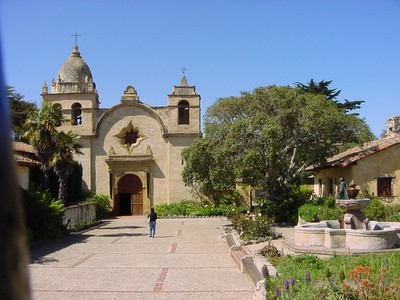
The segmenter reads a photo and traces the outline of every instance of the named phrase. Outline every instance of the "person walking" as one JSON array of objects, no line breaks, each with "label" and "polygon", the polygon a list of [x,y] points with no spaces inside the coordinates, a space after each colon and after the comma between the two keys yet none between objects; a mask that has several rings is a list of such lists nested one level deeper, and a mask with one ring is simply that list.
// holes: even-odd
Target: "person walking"
[{"label": "person walking", "polygon": [[151,208],[151,210],[149,214],[148,215],[149,223],[149,227],[150,231],[149,236],[150,237],[154,238],[156,227],[157,214],[154,209],[155,208]]}]

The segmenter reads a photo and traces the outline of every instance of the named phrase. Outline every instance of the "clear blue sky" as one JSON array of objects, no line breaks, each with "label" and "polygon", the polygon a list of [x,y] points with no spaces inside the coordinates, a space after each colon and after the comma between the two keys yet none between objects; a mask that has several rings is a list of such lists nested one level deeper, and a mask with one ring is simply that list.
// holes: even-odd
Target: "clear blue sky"
[{"label": "clear blue sky", "polygon": [[312,0],[161,0],[157,1],[145,0],[85,0],[53,1],[0,0],[0,20],[5,80],[7,84],[12,86],[27,99],[41,104],[41,88],[45,80],[49,84],[71,52],[74,42],[72,35],[76,32],[82,36],[77,39],[82,57],[91,69],[100,97],[101,107],[109,107],[118,104],[127,84],[135,87],[142,102],[154,106],[166,106],[167,96],[172,90],[172,85],[178,85],[182,76],[181,68],[185,66],[188,83],[195,86],[202,99],[202,113],[220,97],[237,96],[243,91],[250,91],[259,86],[265,86],[273,84],[293,86],[294,82],[306,83],[312,78],[317,81],[332,80],[331,87],[342,90],[339,100],[366,100],[359,112],[376,135],[380,135],[387,118],[400,114],[400,0],[338,0],[332,1]]}]

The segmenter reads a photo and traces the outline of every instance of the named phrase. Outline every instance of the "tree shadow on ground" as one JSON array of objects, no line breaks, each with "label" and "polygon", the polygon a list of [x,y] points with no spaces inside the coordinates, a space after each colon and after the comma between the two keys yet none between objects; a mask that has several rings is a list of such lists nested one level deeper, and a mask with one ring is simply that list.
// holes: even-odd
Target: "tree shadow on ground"
[{"label": "tree shadow on ground", "polygon": [[[77,232],[71,233],[66,236],[50,241],[42,242],[30,248],[30,263],[44,264],[53,262],[57,262],[58,260],[47,256],[51,254],[60,250],[68,247],[74,244],[83,243],[87,243],[87,240],[93,237],[112,237],[116,238],[125,237],[132,237],[147,236],[149,233],[137,232],[118,232],[112,233],[113,230],[120,230],[127,229],[136,230],[146,228],[142,226],[118,226],[106,227],[110,222],[104,221],[101,225],[85,230],[81,232]],[[104,234],[99,233],[97,234],[90,234],[89,232],[96,229],[100,229],[102,230],[111,231]],[[116,241],[112,241],[112,243]]]}]

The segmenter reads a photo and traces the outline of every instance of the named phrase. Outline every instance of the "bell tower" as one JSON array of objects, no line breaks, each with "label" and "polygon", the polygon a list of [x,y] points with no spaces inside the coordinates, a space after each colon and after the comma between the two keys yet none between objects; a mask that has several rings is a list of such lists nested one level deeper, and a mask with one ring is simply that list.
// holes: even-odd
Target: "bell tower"
[{"label": "bell tower", "polygon": [[52,79],[50,93],[46,81],[42,88],[42,100],[46,102],[57,103],[61,105],[64,118],[70,121],[62,126],[61,130],[72,130],[80,135],[92,135],[95,125],[95,118],[96,112],[99,108],[99,98],[91,72],[88,66],[81,56],[77,45],[75,44],[69,57],[60,68],[56,80]]},{"label": "bell tower", "polygon": [[168,129],[169,134],[201,134],[200,129],[200,103],[201,97],[196,92],[195,86],[190,86],[188,85],[186,76],[184,75],[181,80],[181,84],[177,86],[173,86],[173,90],[171,94],[168,95]]}]

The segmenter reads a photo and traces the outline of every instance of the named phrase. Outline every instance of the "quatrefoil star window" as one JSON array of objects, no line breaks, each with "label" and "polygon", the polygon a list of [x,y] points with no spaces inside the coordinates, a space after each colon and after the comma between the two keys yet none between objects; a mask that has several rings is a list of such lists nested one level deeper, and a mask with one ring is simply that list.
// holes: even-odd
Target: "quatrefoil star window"
[{"label": "quatrefoil star window", "polygon": [[123,138],[125,142],[125,144],[129,144],[131,147],[131,145],[136,143],[139,137],[139,132],[132,129],[128,132],[126,132],[124,137]]},{"label": "quatrefoil star window", "polygon": [[139,146],[140,142],[145,139],[148,138],[142,134],[141,133],[139,129],[133,125],[131,121],[130,121],[128,125],[126,127],[122,128],[120,132],[116,135],[114,137],[119,141],[121,145],[127,149],[129,153],[136,147]]}]

